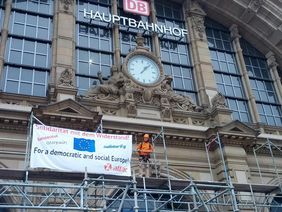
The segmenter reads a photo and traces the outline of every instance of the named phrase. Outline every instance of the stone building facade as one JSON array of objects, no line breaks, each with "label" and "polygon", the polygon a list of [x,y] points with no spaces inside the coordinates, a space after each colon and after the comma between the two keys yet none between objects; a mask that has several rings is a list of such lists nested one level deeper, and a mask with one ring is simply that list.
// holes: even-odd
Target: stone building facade
[{"label": "stone building facade", "polygon": [[[209,152],[211,159],[211,173],[209,168],[204,144],[219,133],[224,144],[224,156],[228,166],[228,171],[234,182],[259,183],[260,178],[252,147],[265,143],[268,138],[278,146],[282,140],[282,88],[281,84],[282,48],[282,6],[280,1],[246,0],[198,0],[172,1],[150,0],[150,17],[123,12],[123,1],[97,0],[77,0],[39,1],[1,0],[0,5],[0,27],[1,31],[0,58],[1,89],[0,96],[0,167],[11,169],[24,169],[24,163],[28,131],[28,126],[31,110],[44,124],[81,130],[94,131],[102,119],[104,133],[133,134],[135,144],[144,132],[154,135],[164,132],[170,171],[173,178],[185,179],[189,177],[198,180],[223,180],[223,167],[218,149],[213,149]],[[116,15],[139,21],[157,24],[172,28],[187,29],[187,34],[183,37],[167,33],[152,32],[141,28],[131,27],[127,24],[107,22],[101,18],[89,18],[91,10],[107,16]],[[159,75],[154,83],[145,83],[130,75],[129,67],[130,59],[140,55],[150,59],[159,68]],[[276,176],[272,169],[272,159],[265,149],[257,153],[263,175],[263,183],[275,183]],[[156,158],[161,165],[165,159],[162,144],[156,143]],[[277,167],[282,167],[281,152],[275,151]],[[160,166],[159,175],[165,176],[165,170]],[[132,160],[137,161],[135,151]]]}]

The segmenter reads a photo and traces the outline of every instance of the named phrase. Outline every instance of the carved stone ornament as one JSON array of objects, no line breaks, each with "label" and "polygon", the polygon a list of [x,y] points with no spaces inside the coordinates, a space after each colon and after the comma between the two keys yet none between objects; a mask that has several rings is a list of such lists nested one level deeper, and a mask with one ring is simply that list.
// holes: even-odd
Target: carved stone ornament
[{"label": "carved stone ornament", "polygon": [[275,56],[273,52],[269,52],[266,54],[267,62],[267,63],[270,69],[274,68],[272,67],[277,67],[278,66],[278,62],[277,64]]},{"label": "carved stone ornament", "polygon": [[67,87],[72,87],[74,86],[73,79],[73,74],[71,70],[69,69],[65,69],[61,74],[59,78],[58,85],[64,86]]},{"label": "carved stone ornament", "polygon": [[90,88],[85,97],[88,98],[106,100],[114,100],[118,99],[121,93],[121,89],[124,85],[125,79],[123,73],[118,71],[117,67],[113,66],[111,70],[112,72],[112,76],[106,81],[105,82],[102,78],[102,73],[100,70],[98,73],[98,78],[101,84]]},{"label": "carved stone ornament", "polygon": [[212,108],[228,108],[227,104],[226,103],[225,98],[221,93],[217,93],[212,99],[211,101],[212,103]]},{"label": "carved stone ornament", "polygon": [[205,29],[204,22],[204,17],[202,16],[195,15],[191,17],[192,22],[192,26],[197,34],[201,40],[204,38]]},{"label": "carved stone ornament", "polygon": [[186,16],[191,16],[195,15],[202,16],[202,17],[206,16],[206,14],[205,12],[202,8],[200,4],[196,1],[192,1],[190,5],[188,10],[186,12]]},{"label": "carved stone ornament", "polygon": [[135,117],[137,114],[137,109],[135,104],[134,103],[130,103],[128,104],[127,105],[127,112],[129,117]]},{"label": "carved stone ornament", "polygon": [[228,29],[230,29],[231,35],[231,39],[233,40],[237,38],[241,38],[241,37],[239,33],[238,26],[235,24],[234,24]]},{"label": "carved stone ornament", "polygon": [[154,91],[155,94],[159,94],[166,97],[168,100],[172,108],[185,111],[193,112],[199,112],[203,109],[193,103],[193,101],[190,96],[183,96],[185,95],[175,93],[175,90],[174,92],[171,85],[172,81],[172,77],[170,76],[166,76],[161,85],[161,88]]},{"label": "carved stone ornament", "polygon": [[189,17],[191,17],[192,27],[195,31],[200,39],[202,40],[204,36],[205,30],[204,22],[204,18],[206,15],[206,14],[197,1],[192,1],[190,7],[186,12],[186,16]]},{"label": "carved stone ornament", "polygon": [[74,0],[60,0],[63,5],[64,9],[64,10],[68,11],[70,7],[71,5],[72,7],[73,1]]},{"label": "carved stone ornament", "polygon": [[170,121],[171,119],[171,109],[168,107],[164,107],[161,112],[163,120],[164,121]]},{"label": "carved stone ornament", "polygon": [[249,6],[252,10],[256,11],[263,5],[264,1],[265,0],[252,0],[249,5]]}]

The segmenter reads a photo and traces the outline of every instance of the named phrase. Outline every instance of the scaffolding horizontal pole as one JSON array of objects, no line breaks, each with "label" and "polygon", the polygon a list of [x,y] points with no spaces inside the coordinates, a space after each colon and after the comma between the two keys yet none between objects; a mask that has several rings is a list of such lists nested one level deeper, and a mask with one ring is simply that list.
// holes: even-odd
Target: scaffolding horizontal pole
[{"label": "scaffolding horizontal pole", "polygon": [[82,207],[84,208],[78,207],[65,207],[49,206],[29,206],[13,205],[0,205],[0,208],[17,209],[28,209],[47,210],[71,210],[92,211],[103,211],[103,209],[101,208],[96,208]]},{"label": "scaffolding horizontal pole", "polygon": [[[80,184],[85,180],[84,173],[77,173],[43,170],[34,170],[28,171],[29,181],[31,182],[34,181],[41,182],[37,185],[51,185],[50,182],[60,183],[60,182],[73,184],[74,183]],[[92,182],[103,182],[106,184],[118,186],[120,185],[123,186],[129,183],[132,183],[132,177],[127,177],[108,175],[104,175],[103,178],[98,178],[102,176],[98,174],[88,174],[89,178],[87,180],[89,184]],[[25,181],[26,171],[22,170],[0,169],[0,179],[3,179],[2,184],[8,182],[5,180],[14,180],[14,184],[22,181],[23,182]],[[224,182],[198,181],[193,181],[198,189],[204,189],[216,191],[222,189],[229,187]],[[166,190],[168,185],[167,184],[167,178],[146,178],[145,181],[147,189],[151,189]],[[251,184],[252,188],[254,192],[270,193],[279,189],[279,185],[261,184]],[[172,190],[180,190],[185,188],[191,181],[186,179],[187,180],[177,180],[171,179],[171,186]],[[243,191],[250,192],[250,184],[232,183],[236,191]],[[136,179],[137,183],[137,187],[143,187],[143,178],[137,177]],[[28,186],[32,185],[32,182],[27,185]],[[78,185],[73,187],[76,188],[80,186]],[[52,185],[55,187],[57,185]]]}]

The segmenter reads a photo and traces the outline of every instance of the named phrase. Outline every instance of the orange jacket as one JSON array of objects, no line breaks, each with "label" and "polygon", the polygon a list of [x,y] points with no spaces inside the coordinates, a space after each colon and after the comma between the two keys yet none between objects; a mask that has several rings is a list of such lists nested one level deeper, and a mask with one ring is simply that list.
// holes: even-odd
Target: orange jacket
[{"label": "orange jacket", "polygon": [[149,142],[143,142],[145,141],[141,142],[137,147],[137,150],[139,155],[150,155],[151,152],[153,152],[153,147],[151,143]]}]

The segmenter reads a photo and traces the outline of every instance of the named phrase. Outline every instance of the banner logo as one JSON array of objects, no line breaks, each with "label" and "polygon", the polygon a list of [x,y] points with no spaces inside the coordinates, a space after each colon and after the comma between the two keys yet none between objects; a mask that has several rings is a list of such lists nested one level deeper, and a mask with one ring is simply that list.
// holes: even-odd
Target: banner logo
[{"label": "banner logo", "polygon": [[74,138],[74,149],[80,151],[95,152],[95,140],[80,138]]},{"label": "banner logo", "polygon": [[112,169],[112,164],[108,163],[107,162],[104,166],[105,171],[111,171]]},{"label": "banner logo", "polygon": [[149,16],[150,13],[149,4],[147,1],[139,0],[123,0],[123,5],[124,11],[131,13],[147,16]]}]

